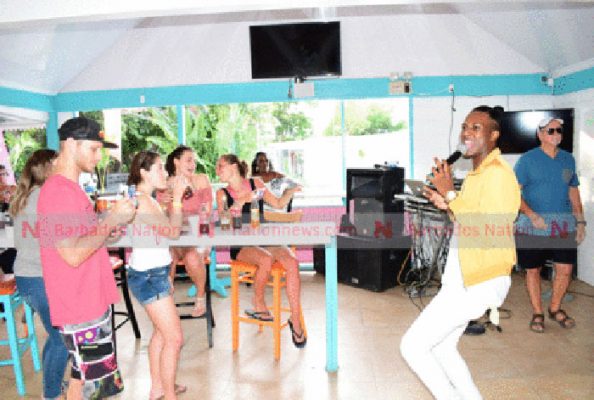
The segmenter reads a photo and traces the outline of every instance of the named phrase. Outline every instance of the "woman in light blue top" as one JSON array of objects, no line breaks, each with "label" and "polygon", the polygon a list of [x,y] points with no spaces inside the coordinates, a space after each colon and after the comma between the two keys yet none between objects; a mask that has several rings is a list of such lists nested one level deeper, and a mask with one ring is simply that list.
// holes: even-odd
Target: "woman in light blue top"
[{"label": "woman in light blue top", "polygon": [[39,245],[37,238],[33,236],[36,232],[37,204],[41,186],[50,174],[52,166],[57,154],[54,150],[42,149],[34,152],[27,162],[22,173],[14,196],[11,202],[9,211],[15,221],[15,232],[14,243],[17,250],[17,255],[14,265],[14,271],[17,287],[22,297],[39,315],[48,335],[42,354],[43,374],[43,395],[45,399],[53,399],[60,398],[62,391],[62,382],[68,358],[68,352],[57,329],[53,327],[50,320],[49,307],[42,275]]}]

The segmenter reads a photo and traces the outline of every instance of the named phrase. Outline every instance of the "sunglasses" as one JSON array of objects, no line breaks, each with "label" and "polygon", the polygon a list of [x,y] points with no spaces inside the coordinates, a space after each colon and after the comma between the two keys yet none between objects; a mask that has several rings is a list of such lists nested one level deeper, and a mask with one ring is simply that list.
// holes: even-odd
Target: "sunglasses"
[{"label": "sunglasses", "polygon": [[561,127],[557,127],[559,128],[548,128],[545,132],[549,135],[553,135],[555,132],[559,134],[563,134],[563,128]]}]

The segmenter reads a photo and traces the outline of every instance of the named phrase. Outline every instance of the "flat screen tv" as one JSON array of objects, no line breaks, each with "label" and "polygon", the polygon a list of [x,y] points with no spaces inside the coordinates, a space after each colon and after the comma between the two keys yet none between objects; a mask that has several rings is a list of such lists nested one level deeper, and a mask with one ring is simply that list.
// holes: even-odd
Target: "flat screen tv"
[{"label": "flat screen tv", "polygon": [[519,111],[504,112],[500,120],[501,134],[498,143],[499,147],[503,153],[512,154],[521,154],[539,145],[537,134],[538,123],[544,118],[549,117],[559,118],[563,120],[564,133],[559,147],[571,153],[573,148],[574,109],[551,109],[549,110],[541,110]]},{"label": "flat screen tv", "polygon": [[307,77],[324,76],[337,76],[341,74],[340,22],[316,22],[312,23],[301,23],[274,25],[266,25],[250,26],[250,39],[252,79]]}]

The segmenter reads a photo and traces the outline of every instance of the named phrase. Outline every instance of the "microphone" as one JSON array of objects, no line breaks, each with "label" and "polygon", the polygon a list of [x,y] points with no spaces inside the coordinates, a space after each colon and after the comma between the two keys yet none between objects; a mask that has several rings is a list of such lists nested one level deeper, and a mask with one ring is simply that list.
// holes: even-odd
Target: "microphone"
[{"label": "microphone", "polygon": [[447,165],[451,165],[457,161],[466,151],[466,146],[463,144],[459,144],[457,147],[456,151],[454,151],[446,160]]}]

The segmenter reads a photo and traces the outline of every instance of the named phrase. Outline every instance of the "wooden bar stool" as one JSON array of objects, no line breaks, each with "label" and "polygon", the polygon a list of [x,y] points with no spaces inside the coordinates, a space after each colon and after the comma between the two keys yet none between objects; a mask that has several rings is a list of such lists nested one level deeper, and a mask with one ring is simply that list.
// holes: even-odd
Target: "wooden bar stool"
[{"label": "wooden bar stool", "polygon": [[[14,371],[17,389],[19,395],[24,396],[26,391],[23,373],[21,357],[26,350],[30,348],[33,365],[35,371],[39,371],[41,366],[32,310],[28,304],[24,302],[16,289],[16,285],[14,280],[2,283],[0,287],[0,302],[3,306],[3,310],[0,314],[0,317],[6,319],[7,340],[1,340],[0,345],[9,346],[11,354],[11,359],[0,360],[0,366],[12,365]],[[26,324],[23,337],[18,337],[16,322],[15,313],[20,305],[24,306]]]},{"label": "wooden bar stool", "polygon": [[[273,331],[274,345],[274,356],[276,360],[280,360],[280,340],[281,330],[289,325],[287,321],[281,322],[283,318],[281,313],[290,313],[290,308],[282,306],[281,289],[286,286],[286,273],[284,267],[280,262],[276,262],[272,265],[270,278],[266,285],[272,287],[273,294],[272,321],[264,321],[244,316],[240,314],[239,300],[239,283],[253,284],[257,269],[256,265],[235,260],[231,260],[230,264],[231,272],[231,308],[232,330],[232,347],[234,352],[238,350],[239,346],[239,322],[251,324],[259,325],[259,332],[262,332],[264,327],[271,327]],[[301,220],[303,212],[299,211],[290,213],[279,213],[266,211],[264,215],[266,220],[276,222],[297,222]],[[300,310],[300,320],[303,331],[306,337],[307,332],[303,316],[302,310]]]}]

